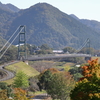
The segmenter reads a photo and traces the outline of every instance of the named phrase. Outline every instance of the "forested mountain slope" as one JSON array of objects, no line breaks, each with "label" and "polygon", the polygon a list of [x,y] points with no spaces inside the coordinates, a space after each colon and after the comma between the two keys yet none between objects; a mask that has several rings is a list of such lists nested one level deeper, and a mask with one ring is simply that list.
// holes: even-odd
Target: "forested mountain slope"
[{"label": "forested mountain slope", "polygon": [[82,19],[80,19],[76,16],[73,14],[69,15],[71,16],[82,23],[88,27],[89,27],[99,33],[100,33],[100,22],[95,20]]},{"label": "forested mountain slope", "polygon": [[[26,35],[27,43],[32,44],[34,44],[38,46],[43,44],[47,44],[51,47],[55,49],[61,49],[67,46],[69,46],[73,47],[77,49],[81,46],[86,39],[89,38],[91,42],[91,46],[96,49],[100,48],[98,45],[100,43],[99,40],[99,36],[100,34],[94,29],[87,26],[78,20],[67,14],[62,12],[58,9],[49,4],[45,3],[39,3],[35,5],[34,5],[27,9],[20,10],[19,12],[13,12],[5,8],[0,7],[0,36],[1,36],[5,39],[9,39],[14,31],[16,30],[19,25],[25,25],[26,27]],[[14,44],[18,44],[18,38],[14,43]]]},{"label": "forested mountain slope", "polygon": [[[90,38],[92,45],[94,48],[98,48],[97,44],[99,43],[99,34],[93,30],[75,19],[68,15],[62,12],[58,9],[54,7],[53,6],[46,3],[39,3],[35,5],[30,7],[30,8],[23,10],[22,9],[19,13],[20,16],[19,16],[15,19],[11,25],[11,27],[7,34],[7,35],[11,35],[12,32],[20,25],[26,25],[27,42],[31,44],[40,45],[45,43],[54,48],[62,48],[66,46],[69,46],[77,48],[81,46],[84,41],[88,38]],[[17,44],[17,43],[18,42],[14,43]]]},{"label": "forested mountain slope", "polygon": [[14,12],[18,12],[20,9],[17,7],[9,3],[10,4],[2,4],[0,1],[0,8],[2,8],[6,10]]}]

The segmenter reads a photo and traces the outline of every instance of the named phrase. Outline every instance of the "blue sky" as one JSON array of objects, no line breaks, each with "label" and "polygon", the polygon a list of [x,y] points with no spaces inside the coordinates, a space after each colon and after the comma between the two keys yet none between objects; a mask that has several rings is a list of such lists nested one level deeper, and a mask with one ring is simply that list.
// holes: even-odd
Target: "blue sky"
[{"label": "blue sky", "polygon": [[10,3],[18,7],[19,8],[23,9],[28,8],[33,5],[40,2],[41,3],[45,2],[50,4],[56,7],[60,10],[68,14],[74,14],[81,19],[87,19],[100,21],[100,10],[99,12],[100,8],[100,0],[2,0],[0,1],[4,4]]}]

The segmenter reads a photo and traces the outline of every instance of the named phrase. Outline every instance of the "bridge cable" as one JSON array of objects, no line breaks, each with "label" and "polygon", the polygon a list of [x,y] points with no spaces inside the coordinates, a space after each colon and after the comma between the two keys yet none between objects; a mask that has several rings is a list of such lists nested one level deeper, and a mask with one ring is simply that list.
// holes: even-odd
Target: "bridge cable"
[{"label": "bridge cable", "polygon": [[76,53],[83,49],[83,46],[84,48],[87,44],[89,40],[89,39],[90,38],[86,39],[84,43],[82,45],[76,52]]},{"label": "bridge cable", "polygon": [[19,26],[13,34],[5,44],[1,49],[0,52],[4,49],[7,44],[15,34],[18,30],[20,26]]},{"label": "bridge cable", "polygon": [[23,27],[13,40],[6,49],[2,54],[0,57],[0,60],[2,58],[5,53],[9,48],[11,45],[15,40],[18,36],[19,34],[23,29]]}]

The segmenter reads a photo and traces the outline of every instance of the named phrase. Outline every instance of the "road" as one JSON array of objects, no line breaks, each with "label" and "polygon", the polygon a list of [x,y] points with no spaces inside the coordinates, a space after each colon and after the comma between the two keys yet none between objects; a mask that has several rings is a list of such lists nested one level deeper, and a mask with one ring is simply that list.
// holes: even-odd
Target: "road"
[{"label": "road", "polygon": [[7,71],[9,70],[4,69],[4,67],[18,62],[19,61],[13,61],[15,62],[11,62],[3,65],[0,65],[0,70],[4,71],[5,73],[6,71],[7,76],[2,78],[1,80],[0,78],[0,81],[4,81],[12,78],[15,76],[13,72]]},{"label": "road", "polygon": [[37,95],[33,98],[30,100],[50,100],[51,99],[48,95],[47,97],[47,93],[43,93],[45,94],[41,94]]}]

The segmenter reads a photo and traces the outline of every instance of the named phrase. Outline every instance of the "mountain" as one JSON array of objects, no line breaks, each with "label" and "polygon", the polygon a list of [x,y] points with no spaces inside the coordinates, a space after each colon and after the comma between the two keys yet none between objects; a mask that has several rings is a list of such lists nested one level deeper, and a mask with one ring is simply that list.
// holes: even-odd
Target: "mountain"
[{"label": "mountain", "polygon": [[93,20],[81,19],[80,22],[81,22],[87,26],[93,29],[97,32],[100,33],[100,22],[98,21]]},{"label": "mountain", "polygon": [[70,15],[70,16],[79,21],[88,27],[89,27],[99,33],[100,33],[100,22],[95,20],[82,19],[80,19],[76,16],[73,14]]},{"label": "mountain", "polygon": [[6,42],[7,41],[0,36],[0,47],[4,45]]},{"label": "mountain", "polygon": [[[0,40],[9,39],[14,32],[17,28],[17,27],[21,25],[25,25],[26,27],[26,37],[27,43],[32,44],[39,46],[43,44],[47,44],[51,47],[55,49],[61,49],[67,46],[70,46],[76,48],[76,49],[80,47],[84,42],[87,38],[89,38],[91,42],[91,46],[96,49],[99,49],[100,47],[97,45],[100,44],[99,39],[99,32],[93,28],[90,27],[85,24],[84,25],[77,16],[76,18],[73,14],[74,18],[72,16],[62,12],[58,9],[49,4],[45,3],[39,3],[30,7],[31,8],[21,10],[15,13],[15,12],[10,10],[3,5],[5,4],[0,3],[1,7],[0,5],[0,36],[5,39],[1,39],[0,37]],[[14,44],[18,44],[18,37],[14,43]]]},{"label": "mountain", "polygon": [[14,12],[17,12],[21,10],[17,7],[9,3],[10,4],[2,4],[0,1],[0,8]]},{"label": "mountain", "polygon": [[[6,41],[5,39],[2,39],[7,36],[6,33],[7,33],[14,18],[17,17],[18,14],[14,12],[17,12],[18,11],[17,7],[14,6],[10,4],[2,4],[0,1],[0,47],[2,44],[3,46]],[[14,10],[11,10],[12,9]]]},{"label": "mountain", "polygon": [[12,12],[6,9],[0,7],[0,36],[2,36],[4,38],[9,29],[10,26],[13,20],[18,14]]},{"label": "mountain", "polygon": [[[69,15],[62,12],[58,9],[49,4],[45,3],[39,3],[35,5],[34,5],[27,9],[22,10],[18,12],[19,16],[15,18],[11,24],[11,26],[8,32],[7,31],[7,35],[5,38],[7,39],[7,36],[9,36],[13,35],[12,34],[16,29],[19,25],[26,25],[26,31],[27,43],[34,44],[38,46],[42,44],[47,44],[53,48],[59,48],[59,49],[63,48],[67,46],[70,46],[75,48],[79,48],[88,37],[91,41],[92,47],[97,48],[100,48],[100,47],[98,47],[99,41],[99,33],[94,31],[94,30],[88,27],[80,22]],[[13,44],[17,44],[19,42],[17,41]]]},{"label": "mountain", "polygon": [[80,20],[76,15],[72,14],[70,14],[70,16],[77,20]]}]

